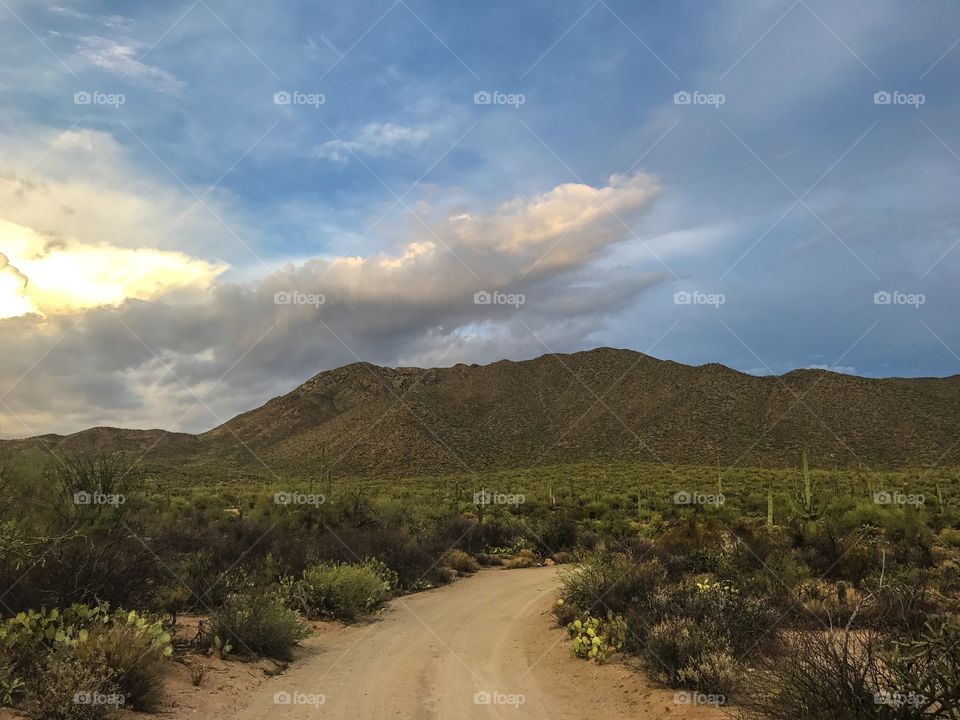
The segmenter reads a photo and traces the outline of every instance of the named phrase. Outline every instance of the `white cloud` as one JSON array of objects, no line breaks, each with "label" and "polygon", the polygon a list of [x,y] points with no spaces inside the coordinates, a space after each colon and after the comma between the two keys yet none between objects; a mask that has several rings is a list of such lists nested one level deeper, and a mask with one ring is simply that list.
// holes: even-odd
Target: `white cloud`
[{"label": "white cloud", "polygon": [[430,139],[435,128],[429,125],[405,126],[387,122],[374,122],[366,125],[354,136],[348,140],[341,138],[329,141],[320,146],[316,153],[318,158],[340,163],[346,163],[353,154],[381,157],[418,147]]},{"label": "white cloud", "polygon": [[805,369],[824,370],[843,374],[856,375],[857,371],[855,367],[851,366],[831,366],[824,364],[810,364],[812,365],[807,365]]},{"label": "white cloud", "polygon": [[252,243],[257,237],[238,217],[227,195],[213,191],[202,200],[212,211],[195,202],[195,198],[186,188],[150,177],[132,162],[128,152],[115,138],[107,133],[84,129],[61,132],[15,128],[0,137],[0,219],[34,230],[49,241],[73,239],[88,245],[102,245],[120,248],[151,248],[219,258],[237,258],[247,262],[252,257],[219,218],[231,217],[231,226]]},{"label": "white cloud", "polygon": [[[668,279],[661,274],[597,269],[595,261],[614,246],[631,238],[620,221],[597,206],[614,209],[623,221],[634,222],[647,211],[658,190],[653,178],[643,175],[615,177],[601,187],[567,184],[534,196],[513,199],[488,210],[425,212],[421,222],[412,220],[405,240],[395,251],[310,260],[245,284],[214,282],[218,267],[183,255],[163,255],[162,280],[171,265],[188,274],[189,297],[180,296],[165,285],[153,286],[156,257],[150,256],[149,272],[139,273],[137,262],[146,260],[135,247],[127,255],[112,246],[101,258],[107,278],[90,276],[96,308],[54,303],[45,316],[27,315],[0,320],[0,345],[16,342],[19,352],[0,356],[0,388],[26,374],[4,400],[14,415],[3,422],[8,432],[22,422],[18,434],[74,430],[93,424],[169,427],[194,400],[179,381],[198,394],[213,389],[207,401],[220,417],[194,412],[173,429],[201,430],[286,390],[320,370],[363,359],[381,363],[436,362],[453,346],[443,363],[471,357],[474,361],[543,353],[543,343],[563,352],[580,346],[612,316],[630,306],[647,289]],[[523,294],[526,302],[519,308],[475,303],[474,294],[481,290]],[[326,302],[318,306],[275,304],[275,292],[323,293]],[[123,280],[119,297],[109,296],[110,278]],[[42,263],[24,273],[32,279],[46,271]],[[81,246],[67,245],[65,252],[80,252]]]},{"label": "white cloud", "polygon": [[184,87],[184,82],[162,68],[142,62],[138,57],[142,53],[143,45],[130,40],[119,41],[96,36],[82,37],[78,52],[81,59],[102,70],[117,76],[173,96],[180,96]]}]

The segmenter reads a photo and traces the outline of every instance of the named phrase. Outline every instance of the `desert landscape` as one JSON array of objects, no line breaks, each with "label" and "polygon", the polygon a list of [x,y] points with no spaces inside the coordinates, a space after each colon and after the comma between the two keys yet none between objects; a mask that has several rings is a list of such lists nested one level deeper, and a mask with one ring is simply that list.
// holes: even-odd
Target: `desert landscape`
[{"label": "desert landscape", "polygon": [[955,196],[960,174],[960,6],[949,0],[715,0],[525,0],[521,2],[173,0],[154,4],[105,0],[0,0],[0,628],[0,720],[266,719],[405,720],[960,720],[960,217]]}]

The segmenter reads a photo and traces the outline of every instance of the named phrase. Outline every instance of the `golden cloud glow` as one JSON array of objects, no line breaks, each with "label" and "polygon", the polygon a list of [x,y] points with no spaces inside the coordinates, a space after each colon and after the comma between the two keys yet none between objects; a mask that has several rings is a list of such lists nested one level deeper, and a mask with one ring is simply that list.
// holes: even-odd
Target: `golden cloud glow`
[{"label": "golden cloud glow", "polygon": [[0,261],[0,319],[32,313],[47,315],[118,304],[132,298],[145,300],[179,290],[206,289],[226,267],[193,258],[179,252],[83,244],[70,240],[50,239],[26,227],[0,219],[0,251],[7,261]]}]

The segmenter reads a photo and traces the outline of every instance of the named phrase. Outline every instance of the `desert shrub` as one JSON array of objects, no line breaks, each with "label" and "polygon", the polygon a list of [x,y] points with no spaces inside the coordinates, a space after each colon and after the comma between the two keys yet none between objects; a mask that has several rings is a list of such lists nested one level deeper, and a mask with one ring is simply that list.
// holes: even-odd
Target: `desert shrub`
[{"label": "desert shrub", "polygon": [[938,536],[938,540],[943,546],[951,548],[960,548],[960,529],[949,527],[941,530]]},{"label": "desert shrub", "polygon": [[555,602],[551,610],[558,627],[566,627],[578,617],[580,613],[576,607],[559,597]]},{"label": "desert shrub", "polygon": [[955,618],[936,625],[928,625],[925,631],[916,639],[894,640],[892,651],[885,655],[885,687],[893,690],[892,700],[904,699],[913,700],[917,716],[955,718],[960,714],[960,623]]},{"label": "desert shrub", "polygon": [[401,589],[401,583],[399,574],[391,569],[387,564],[377,558],[367,558],[362,565],[368,569],[383,582],[390,594],[395,593]]},{"label": "desert shrub", "polygon": [[148,606],[153,610],[162,613],[166,613],[175,616],[179,613],[183,612],[189,607],[189,603],[191,596],[190,590],[184,585],[167,585],[157,588]]},{"label": "desert shrub", "polygon": [[726,582],[712,581],[708,578],[700,581],[689,578],[677,584],[665,584],[659,587],[643,601],[639,598],[628,607],[625,614],[630,630],[627,649],[641,653],[650,628],[659,623],[674,618],[689,620],[725,641],[737,657],[768,649],[776,643],[778,636],[776,630],[782,614],[764,598],[744,593],[738,588]]},{"label": "desert shrub", "polygon": [[655,548],[656,555],[671,575],[681,575],[687,572],[697,571],[696,563],[707,562],[712,553],[714,559],[708,562],[719,563],[718,549],[724,546],[725,532],[720,529],[715,520],[702,520],[691,514],[682,521],[671,524],[659,535]]},{"label": "desert shrub", "polygon": [[761,660],[750,682],[736,698],[743,719],[749,720],[857,720],[871,718],[922,717],[918,715],[895,715],[876,701],[883,688],[879,655],[879,639],[871,634],[855,640],[850,633],[801,631],[789,634],[783,651],[769,655]]},{"label": "desert shrub", "polygon": [[870,602],[866,602],[859,608],[855,624],[859,627],[867,627],[896,635],[916,638],[923,634],[929,620],[946,614],[942,597],[934,589],[939,579],[934,571],[924,570],[911,570],[893,574],[887,578],[881,586],[878,578],[861,590],[860,595],[869,594]]},{"label": "desert shrub", "polygon": [[560,513],[553,513],[537,528],[536,537],[537,546],[541,554],[548,555],[558,552],[573,550],[576,546],[578,537],[578,525],[569,515]]},{"label": "desert shrub", "polygon": [[517,569],[534,567],[537,563],[536,557],[533,551],[525,548],[520,550],[518,554],[504,563],[505,569]]},{"label": "desert shrub", "polygon": [[308,635],[308,629],[302,624],[296,611],[286,607],[278,596],[261,592],[230,597],[211,617],[212,634],[222,642],[231,644],[235,650],[264,655],[281,659],[290,659],[292,647]]},{"label": "desert shrub", "polygon": [[361,530],[349,527],[336,529],[336,536],[328,533],[321,536],[307,566],[316,563],[317,559],[328,562],[355,563],[357,557],[375,557],[397,575],[399,587],[408,590],[422,578],[428,581],[437,579],[437,561],[452,544],[439,542],[429,527],[419,529],[418,536],[400,528],[369,527]]},{"label": "desert shrub", "polygon": [[319,564],[306,569],[301,579],[294,584],[292,591],[293,602],[310,618],[331,617],[354,621],[359,615],[373,611],[389,597],[389,583],[383,580],[367,565],[342,564]]},{"label": "desert shrub", "polygon": [[462,574],[470,574],[479,570],[479,564],[475,559],[465,552],[461,550],[452,550],[445,556],[445,565]]},{"label": "desert shrub", "polygon": [[101,657],[81,658],[68,647],[62,647],[47,656],[29,680],[23,708],[28,717],[38,720],[96,720],[106,716],[112,708],[122,704],[123,700],[115,686],[111,683],[109,670]]},{"label": "desert shrub", "polygon": [[708,656],[731,652],[729,646],[723,637],[704,628],[688,618],[671,618],[653,627],[648,634],[643,651],[644,657],[652,669],[666,678],[668,683],[674,686],[681,685],[681,671],[696,672],[698,661]]},{"label": "desert shrub", "polygon": [[561,574],[560,584],[562,597],[583,611],[597,609],[621,615],[635,603],[646,603],[666,577],[663,567],[655,560],[642,563],[637,563],[625,554],[608,552],[590,554],[574,568]]},{"label": "desert shrub", "polygon": [[184,555],[180,562],[178,577],[182,577],[188,590],[188,602],[201,606],[205,604],[211,606],[222,604],[226,597],[227,589],[225,582],[214,585],[217,575],[214,565],[213,553],[209,551],[196,551]]},{"label": "desert shrub", "polygon": [[166,659],[172,652],[171,638],[159,621],[152,621],[132,611],[125,616],[120,612],[112,624],[95,626],[90,631],[83,633],[73,648],[78,658],[93,663],[101,661],[105,664],[113,685],[123,694],[126,704],[138,710],[155,710],[160,700]]},{"label": "desert shrub", "polygon": [[657,618],[681,617],[691,620],[727,642],[736,656],[768,648],[777,640],[776,627],[781,615],[762,598],[746,595],[733,585],[723,582],[712,582],[707,579],[702,581],[690,582],[666,588],[654,596],[652,603],[652,617]]},{"label": "desert shrub", "polygon": [[486,514],[480,522],[476,522],[468,534],[463,537],[460,543],[461,547],[469,552],[474,553],[487,551],[493,548],[503,548],[512,547],[518,538],[522,537],[526,529],[521,522],[515,520],[507,514]]},{"label": "desert shrub", "polygon": [[729,696],[734,690],[743,671],[741,664],[727,651],[707,653],[693,660],[689,664],[678,671],[677,678],[679,684],[705,693]]},{"label": "desert shrub", "polygon": [[7,649],[0,646],[0,707],[16,705],[24,690],[25,684],[23,678],[17,674],[13,656]]}]

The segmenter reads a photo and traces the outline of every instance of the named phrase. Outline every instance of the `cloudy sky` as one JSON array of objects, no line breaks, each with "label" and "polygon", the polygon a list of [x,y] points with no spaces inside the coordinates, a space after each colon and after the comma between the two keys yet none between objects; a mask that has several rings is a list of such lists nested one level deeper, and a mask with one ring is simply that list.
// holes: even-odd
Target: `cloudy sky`
[{"label": "cloudy sky", "polygon": [[960,245],[960,6],[951,0],[920,3],[885,0],[740,0],[736,2],[592,0],[455,3],[432,0],[252,3],[238,0],[150,3],[0,0],[0,437],[71,431],[98,424],[201,431],[289,389],[321,370],[356,361],[423,366],[522,358],[612,344],[695,365],[715,361],[758,375],[814,366],[872,376],[950,375],[958,372]]}]

